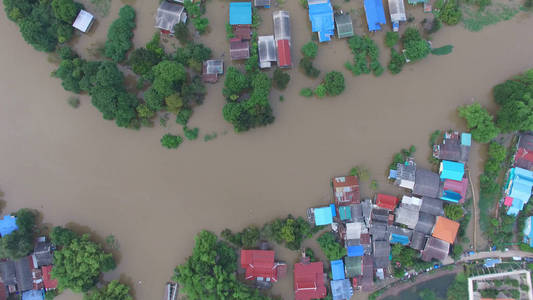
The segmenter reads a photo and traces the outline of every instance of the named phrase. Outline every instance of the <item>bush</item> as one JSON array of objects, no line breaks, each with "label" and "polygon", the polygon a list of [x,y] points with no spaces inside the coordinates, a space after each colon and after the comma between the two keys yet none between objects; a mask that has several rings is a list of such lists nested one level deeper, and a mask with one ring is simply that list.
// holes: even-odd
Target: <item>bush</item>
[{"label": "bush", "polygon": [[176,123],[177,123],[183,126],[186,126],[191,116],[193,111],[190,109],[186,109],[188,108],[180,110],[176,118]]},{"label": "bush", "polygon": [[284,244],[289,250],[300,250],[302,241],[310,237],[321,229],[321,227],[312,227],[306,220],[301,217],[295,218],[291,215],[288,215],[286,219],[278,218],[264,225],[261,231],[262,236],[279,244]]},{"label": "bush", "polygon": [[405,58],[404,56],[394,49],[391,49],[391,59],[388,65],[388,68],[392,74],[397,74],[401,72],[405,63],[406,63]]},{"label": "bush", "polygon": [[313,90],[309,88],[304,88],[300,90],[300,95],[306,97],[312,97],[313,95]]},{"label": "bush", "polygon": [[335,96],[339,95],[344,91],[345,87],[344,77],[342,73],[337,71],[332,71],[327,73],[323,81],[323,84],[325,88],[326,92],[329,96]]},{"label": "bush", "polygon": [[446,204],[445,208],[444,206],[445,215],[447,218],[455,221],[460,219],[463,216],[464,212],[464,211],[461,205],[453,204]]},{"label": "bush", "polygon": [[190,34],[186,23],[178,22],[174,27],[174,33],[175,37],[179,40],[182,45],[188,44],[192,39],[192,38]]},{"label": "bush", "polygon": [[325,84],[319,84],[315,89],[313,92],[318,98],[322,98],[326,96],[327,91],[324,85]]},{"label": "bush", "polygon": [[198,128],[189,129],[189,128],[185,126],[183,129],[184,131],[184,136],[189,140],[196,140],[198,136],[199,130]]},{"label": "bush", "polygon": [[471,130],[472,138],[476,141],[482,143],[486,143],[495,138],[499,134],[499,130],[494,124],[492,115],[490,115],[486,109],[482,108],[480,104],[476,102],[476,103],[469,105],[463,106],[458,108],[459,116],[465,119],[467,123],[467,127]]},{"label": "bush", "polygon": [[109,29],[104,49],[104,55],[113,60],[116,64],[124,60],[127,52],[132,46],[133,29],[135,28],[135,10],[130,5],[124,5],[119,12],[119,18],[112,23]]},{"label": "bush", "polygon": [[361,74],[369,74],[372,70],[375,76],[382,75],[383,69],[379,61],[379,49],[373,40],[366,36],[362,38],[356,35],[348,39],[348,44],[354,57],[353,64],[349,62],[345,62],[345,68],[352,72],[353,75],[357,76]]},{"label": "bush", "polygon": [[209,20],[206,18],[193,18],[192,21],[193,25],[197,31],[201,34],[204,34],[207,30],[209,24]]},{"label": "bush", "polygon": [[308,58],[313,59],[316,57],[318,50],[318,45],[315,43],[311,41],[302,46],[301,51],[304,57]]},{"label": "bush", "polygon": [[78,108],[80,104],[80,102],[79,98],[75,97],[69,97],[68,100],[68,104],[73,108]]},{"label": "bush", "polygon": [[458,24],[461,19],[462,15],[461,11],[459,8],[457,0],[447,0],[441,9],[438,15],[439,19],[444,23],[448,25],[454,25]]},{"label": "bush", "polygon": [[278,68],[274,71],[273,78],[273,83],[275,87],[281,90],[285,89],[287,86],[290,80],[290,75],[287,73]]},{"label": "bush", "polygon": [[387,32],[385,38],[385,45],[390,48],[394,47],[397,44],[399,40],[399,36],[398,32]]},{"label": "bush", "polygon": [[320,70],[319,70],[313,66],[313,64],[312,59],[308,58],[309,57],[305,57],[300,60],[299,65],[300,69],[302,69],[305,75],[309,77],[314,78],[318,77],[320,73]]},{"label": "bush", "polygon": [[346,248],[342,247],[339,242],[337,242],[334,234],[330,232],[326,232],[320,236],[317,240],[320,247],[329,261],[341,259],[343,257],[347,254]]},{"label": "bush", "polygon": [[183,142],[183,138],[179,136],[171,135],[173,134],[167,133],[169,134],[165,134],[161,139],[161,145],[166,148],[171,149],[179,148],[177,147]]},{"label": "bush", "polygon": [[413,62],[425,58],[430,52],[430,47],[427,41],[422,38],[419,31],[415,28],[411,27],[406,30],[402,38],[403,47],[405,51],[405,55],[407,59],[411,60]]}]

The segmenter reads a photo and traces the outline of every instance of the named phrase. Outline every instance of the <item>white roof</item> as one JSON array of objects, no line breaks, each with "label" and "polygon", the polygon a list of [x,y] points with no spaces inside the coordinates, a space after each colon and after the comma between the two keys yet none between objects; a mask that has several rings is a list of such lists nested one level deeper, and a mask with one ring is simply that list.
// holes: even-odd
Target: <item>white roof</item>
[{"label": "white roof", "polygon": [[414,188],[415,182],[410,180],[401,179],[400,182],[399,186],[408,189],[413,190]]},{"label": "white roof", "polygon": [[77,29],[83,32],[87,32],[92,24],[94,17],[92,14],[84,10],[80,10],[80,11],[72,26]]},{"label": "white roof", "polygon": [[361,223],[357,222],[355,223],[347,223],[346,226],[346,240],[356,239],[360,239],[361,233]]},{"label": "white roof", "polygon": [[392,23],[403,21],[406,21],[406,16],[404,4],[403,0],[388,0],[389,5],[389,9]]},{"label": "white roof", "polygon": [[258,36],[258,49],[260,65],[261,68],[267,68],[271,66],[271,62],[277,61],[276,47],[273,34],[266,36]]},{"label": "white roof", "polygon": [[421,198],[413,197],[406,196],[404,195],[401,202],[404,204],[408,204],[416,206],[421,206],[422,202]]}]

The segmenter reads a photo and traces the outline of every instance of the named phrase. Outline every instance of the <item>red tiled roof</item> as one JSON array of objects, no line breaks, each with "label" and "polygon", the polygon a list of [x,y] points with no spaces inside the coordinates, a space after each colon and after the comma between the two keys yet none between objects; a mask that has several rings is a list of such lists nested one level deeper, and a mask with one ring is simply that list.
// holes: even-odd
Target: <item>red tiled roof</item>
[{"label": "red tiled roof", "polygon": [[533,166],[533,152],[531,152],[524,148],[519,148],[515,155],[515,165],[522,168],[527,169],[531,169]]},{"label": "red tiled roof", "polygon": [[278,278],[277,265],[274,261],[274,251],[270,250],[241,250],[241,265],[246,271],[245,275],[246,279],[254,279],[258,277],[268,278],[272,281],[276,282]]},{"label": "red tiled roof", "polygon": [[449,244],[453,244],[455,240],[460,224],[456,222],[444,217],[438,216],[433,230],[432,236],[439,239],[449,243]]},{"label": "red tiled roof", "polygon": [[513,201],[513,198],[511,197],[507,197],[509,196],[505,197],[504,204],[506,206],[511,206]]},{"label": "red tiled roof", "polygon": [[355,176],[341,176],[333,178],[333,188],[336,202],[337,206],[349,204],[355,204],[360,203],[360,195],[358,178]]},{"label": "red tiled roof", "polygon": [[323,262],[314,262],[308,264],[296,263],[294,266],[294,282],[295,300],[301,300],[320,299],[326,296],[326,289],[324,281]]},{"label": "red tiled roof", "polygon": [[390,195],[382,194],[378,194],[376,200],[376,205],[382,208],[384,208],[390,210],[394,210],[399,202],[399,198]]},{"label": "red tiled roof", "polygon": [[52,279],[50,273],[52,269],[52,266],[43,266],[42,269],[42,273],[43,281],[45,289],[56,289],[58,284],[58,283],[57,279]]},{"label": "red tiled roof", "polygon": [[443,189],[453,191],[460,194],[461,196],[461,200],[460,198],[459,203],[464,203],[465,201],[466,192],[468,187],[468,180],[465,176],[462,181],[458,181],[447,179],[444,182],[444,184]]},{"label": "red tiled roof", "polygon": [[291,58],[291,52],[289,42],[289,41],[285,39],[283,40],[278,40],[277,42],[278,58],[278,66],[281,67],[289,67],[292,65]]}]

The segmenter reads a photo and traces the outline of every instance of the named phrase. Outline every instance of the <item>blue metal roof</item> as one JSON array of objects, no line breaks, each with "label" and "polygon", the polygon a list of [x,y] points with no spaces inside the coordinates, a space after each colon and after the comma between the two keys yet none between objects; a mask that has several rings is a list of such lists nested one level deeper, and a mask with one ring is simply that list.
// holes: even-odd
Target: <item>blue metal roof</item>
[{"label": "blue metal roof", "polygon": [[499,259],[493,259],[487,258],[489,259],[485,259],[485,262],[484,267],[493,267],[497,264],[501,263],[501,260]]},{"label": "blue metal roof", "polygon": [[[513,206],[515,207],[519,207],[518,204],[520,204],[520,210],[523,208],[523,204],[528,202],[530,197],[533,186],[533,172],[521,168],[515,167],[517,168],[512,168],[509,174],[510,177],[508,191],[508,196],[513,198]],[[519,199],[521,203],[519,203],[515,206],[515,202]]]},{"label": "blue metal roof", "polygon": [[381,25],[386,25],[386,20],[382,0],[364,0],[364,5],[367,22],[369,31],[376,31],[381,30]]},{"label": "blue metal roof", "polygon": [[408,237],[404,235],[401,235],[393,233],[392,232],[390,242],[393,243],[398,243],[405,246],[406,245],[410,242]]},{"label": "blue metal roof", "polygon": [[330,37],[334,35],[334,20],[333,9],[331,4],[328,0],[327,2],[314,4],[309,4],[309,17],[311,22],[312,28],[312,32],[317,32],[319,37],[319,42],[331,41]]},{"label": "blue metal roof", "polygon": [[363,256],[364,254],[364,247],[360,245],[356,245],[358,246],[349,246],[347,250],[347,255],[350,257],[359,256]]},{"label": "blue metal roof", "polygon": [[24,292],[22,295],[22,300],[43,300],[45,299],[43,290],[31,290]]},{"label": "blue metal roof", "polygon": [[330,204],[329,207],[330,207],[332,212],[332,216],[335,217],[336,215],[336,209],[335,204]]},{"label": "blue metal roof", "polygon": [[465,146],[471,146],[471,134],[469,133],[462,133],[461,136],[461,144]]},{"label": "blue metal roof", "polygon": [[353,288],[348,279],[343,279],[345,280],[333,280],[330,282],[331,290],[331,295],[333,300],[342,300],[349,299],[352,297],[353,293]]},{"label": "blue metal roof", "polygon": [[454,191],[448,190],[444,190],[443,193],[442,197],[440,197],[440,199],[451,202],[456,203],[458,203],[462,197],[461,194]]},{"label": "blue metal roof", "polygon": [[344,264],[342,260],[335,260],[330,262],[331,264],[331,268],[332,272],[333,280],[341,280],[345,279],[345,275]]},{"label": "blue metal roof", "polygon": [[440,171],[440,178],[443,179],[449,179],[453,180],[460,181],[463,179],[464,173],[464,164],[462,163],[444,160],[441,162]]},{"label": "blue metal roof", "polygon": [[230,17],[229,15],[231,25],[243,25],[252,24],[252,2],[231,2],[229,10]]},{"label": "blue metal roof", "polygon": [[18,229],[18,227],[16,223],[16,216],[6,215],[1,219],[0,220],[0,235],[3,236],[7,235]]},{"label": "blue metal roof", "polygon": [[397,177],[397,170],[390,169],[389,171],[389,175],[388,179],[396,179]]},{"label": "blue metal roof", "polygon": [[329,205],[325,207],[315,208],[314,211],[315,221],[315,225],[319,226],[331,224],[333,220],[332,210]]},{"label": "blue metal roof", "polygon": [[532,224],[533,216],[529,216],[525,221],[525,224],[523,232],[524,236],[524,242],[528,244],[529,244],[530,247],[533,247],[533,236]]}]

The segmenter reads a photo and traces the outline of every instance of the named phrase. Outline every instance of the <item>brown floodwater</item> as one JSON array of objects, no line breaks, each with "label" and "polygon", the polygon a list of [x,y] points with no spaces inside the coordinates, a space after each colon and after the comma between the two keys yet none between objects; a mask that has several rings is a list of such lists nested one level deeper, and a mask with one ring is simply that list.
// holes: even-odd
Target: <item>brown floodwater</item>
[{"label": "brown floodwater", "polygon": [[[289,214],[304,215],[306,207],[327,203],[331,198],[329,179],[333,176],[346,173],[354,165],[366,165],[384,192],[399,193],[396,189],[386,183],[386,169],[394,153],[412,144],[418,148],[416,158],[420,165],[427,166],[429,134],[436,129],[463,128],[464,123],[456,117],[456,107],[476,100],[491,106],[490,88],[508,77],[533,67],[533,18],[522,13],[510,21],[491,26],[478,33],[468,32],[461,27],[443,28],[432,40],[435,47],[452,43],[455,47],[453,53],[446,56],[433,56],[405,68],[401,74],[393,76],[386,72],[379,78],[367,75],[353,78],[342,65],[351,58],[346,42],[337,40],[321,46],[315,64],[321,71],[340,70],[346,75],[347,90],[337,98],[306,99],[297,95],[302,87],[315,86],[318,81],[306,78],[295,68],[290,71],[292,78],[286,92],[273,91],[271,100],[276,118],[274,125],[234,135],[231,125],[224,121],[221,112],[224,102],[221,92],[222,82],[211,86],[204,104],[195,110],[190,125],[199,127],[202,134],[214,132],[219,134],[215,140],[186,142],[177,150],[165,150],[158,142],[164,133],[181,131],[171,119],[168,128],[157,126],[136,131],[117,128],[113,122],[105,121],[84,95],[79,109],[73,109],[65,102],[71,94],[63,90],[59,81],[49,76],[55,67],[43,53],[37,52],[24,42],[16,26],[0,13],[0,30],[3,42],[0,49],[0,189],[5,193],[6,213],[22,207],[31,207],[41,210],[46,224],[61,225],[70,224],[101,238],[113,233],[120,243],[119,266],[108,278],[119,277],[132,285],[136,299],[162,299],[164,284],[172,274],[173,268],[191,253],[194,235],[202,228],[218,232],[227,227],[236,230],[252,223],[261,224],[275,217]],[[229,55],[224,26],[229,2],[214,0],[207,6],[212,32],[201,39],[219,56]],[[293,61],[300,60],[299,48],[311,38],[306,13],[295,0],[287,0],[283,7],[291,12]],[[157,1],[136,1],[134,5],[138,14],[134,41],[137,46],[146,43],[154,33],[153,22]],[[84,55],[104,42],[108,27],[122,4],[114,0],[109,16],[100,20],[92,33],[78,38],[76,49]],[[290,277],[275,286],[273,292],[287,299],[292,298],[292,281]],[[480,171],[482,147],[475,145],[470,166],[476,177]],[[263,11],[264,21],[259,33],[271,33],[271,9]],[[297,255],[281,249],[281,257],[291,264]],[[359,0],[341,4],[346,11],[360,5]],[[382,49],[381,62],[386,65],[390,53]],[[372,37],[381,44],[384,36],[382,31]],[[60,299],[82,299],[66,292]],[[356,32],[361,33],[361,22],[357,22]],[[284,95],[285,102],[279,102],[279,95]]]}]

